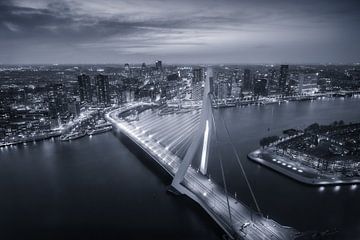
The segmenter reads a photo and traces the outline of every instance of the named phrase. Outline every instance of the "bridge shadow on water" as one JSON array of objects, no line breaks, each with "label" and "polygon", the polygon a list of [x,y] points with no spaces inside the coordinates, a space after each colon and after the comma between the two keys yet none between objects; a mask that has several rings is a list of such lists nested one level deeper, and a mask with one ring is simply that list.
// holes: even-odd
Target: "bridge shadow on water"
[{"label": "bridge shadow on water", "polygon": [[[169,187],[173,178],[148,154],[128,137],[120,132],[114,131],[112,132],[116,137],[123,145],[127,147],[130,152],[150,171],[160,179],[164,186]],[[164,194],[167,194],[174,198],[181,206],[187,208],[198,216],[209,231],[214,232],[218,239],[228,239],[226,234],[217,223],[210,218],[208,214],[201,206],[196,203],[191,199],[185,195],[177,195],[169,191],[164,191]],[[171,239],[184,239],[175,237],[177,236],[172,236]],[[199,239],[198,237],[193,239]]]}]

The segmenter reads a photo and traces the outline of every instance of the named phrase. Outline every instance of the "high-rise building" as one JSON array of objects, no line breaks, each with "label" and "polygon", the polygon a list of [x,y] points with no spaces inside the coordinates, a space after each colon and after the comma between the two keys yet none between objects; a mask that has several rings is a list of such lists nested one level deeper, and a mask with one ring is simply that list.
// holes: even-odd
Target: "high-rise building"
[{"label": "high-rise building", "polygon": [[226,99],[228,96],[228,85],[227,81],[221,80],[222,81],[218,81],[217,98],[220,99]]},{"label": "high-rise building", "polygon": [[303,74],[299,74],[298,85],[298,93],[301,94],[303,93],[303,88],[305,75]]},{"label": "high-rise building", "polygon": [[241,91],[241,87],[240,83],[236,82],[232,84],[231,92],[231,96],[236,98],[240,97]]},{"label": "high-rise building", "polygon": [[203,94],[203,86],[204,76],[204,72],[202,68],[194,68],[193,71],[193,76],[191,84],[191,98],[194,100],[202,100]]},{"label": "high-rise building", "polygon": [[142,62],[141,69],[141,70],[143,73],[146,72],[147,68],[145,61],[143,64]]},{"label": "high-rise building", "polygon": [[108,77],[109,76],[100,74],[96,76],[96,90],[98,103],[107,105],[110,104],[110,99],[109,86],[109,82]]},{"label": "high-rise building", "polygon": [[289,65],[281,65],[280,68],[279,85],[279,92],[282,94],[286,94],[287,90],[287,86],[289,74]]},{"label": "high-rise building", "polygon": [[265,78],[261,79],[257,79],[255,82],[254,80],[254,94],[258,96],[266,96],[267,94],[267,79],[263,79]]},{"label": "high-rise building", "polygon": [[218,74],[215,87],[214,90],[214,96],[218,99],[224,99],[228,98],[232,96],[233,86],[232,80],[228,78],[222,76]]},{"label": "high-rise building", "polygon": [[235,83],[239,83],[239,82],[241,78],[241,76],[240,72],[238,68],[237,68],[233,71],[232,78],[233,82]]},{"label": "high-rise building", "polygon": [[128,72],[130,71],[130,66],[127,62],[124,66],[124,70]]},{"label": "high-rise building", "polygon": [[82,102],[91,103],[92,101],[92,93],[90,76],[83,74],[78,76],[78,81],[80,100]]},{"label": "high-rise building", "polygon": [[215,92],[214,81],[214,77],[212,76],[209,77],[210,92],[210,93],[214,93]]},{"label": "high-rise building", "polygon": [[204,72],[202,68],[194,68],[193,71],[193,77],[192,82],[195,83],[202,82],[204,79]]},{"label": "high-rise building", "polygon": [[252,78],[250,69],[245,69],[244,72],[244,77],[243,90],[246,91],[251,91],[253,86]]},{"label": "high-rise building", "polygon": [[155,62],[155,66],[157,71],[162,71],[163,70],[162,65],[162,61],[159,60]]},{"label": "high-rise building", "polygon": [[178,81],[179,79],[179,78],[178,74],[174,73],[176,74],[171,74],[167,76],[167,81]]},{"label": "high-rise building", "polygon": [[268,78],[267,76],[268,82],[268,94],[273,95],[273,94],[277,94],[279,92],[278,89],[278,81],[276,67],[275,69],[272,65],[268,70]]},{"label": "high-rise building", "polygon": [[76,117],[80,115],[80,105],[78,101],[77,102],[75,98],[69,100],[68,109],[69,113]]},{"label": "high-rise building", "polygon": [[127,62],[124,66],[124,70],[125,74],[126,77],[130,77],[131,75],[131,71],[130,66]]},{"label": "high-rise building", "polygon": [[232,90],[233,84],[233,83],[232,79],[227,79],[226,82],[227,84],[226,85],[227,89],[226,87],[227,91],[226,92],[226,97],[231,97]]},{"label": "high-rise building", "polygon": [[65,94],[64,89],[62,84],[52,84],[48,86],[48,93],[49,113],[51,118],[55,119],[59,117],[67,111],[67,101]]}]

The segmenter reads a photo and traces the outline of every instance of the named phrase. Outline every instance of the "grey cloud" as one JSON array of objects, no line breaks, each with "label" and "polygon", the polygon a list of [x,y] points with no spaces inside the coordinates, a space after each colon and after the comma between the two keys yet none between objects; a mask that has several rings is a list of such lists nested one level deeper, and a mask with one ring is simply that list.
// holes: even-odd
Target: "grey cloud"
[{"label": "grey cloud", "polygon": [[[360,49],[355,43],[359,41],[360,34],[358,28],[360,17],[357,11],[360,5],[357,1],[348,0],[342,1],[332,0],[304,1],[264,0],[206,0],[190,1],[160,0],[110,1],[115,4],[123,2],[129,4],[135,9],[133,13],[119,10],[118,12],[99,15],[95,12],[87,12],[81,8],[85,6],[78,0],[51,1],[43,8],[21,6],[10,0],[2,0],[0,4],[0,52],[1,50],[0,62],[8,61],[19,62],[33,60],[38,62],[49,61],[66,62],[69,56],[77,55],[76,61],[91,61],[108,60],[116,62],[128,57],[142,61],[140,56],[164,57],[173,61],[178,57],[179,61],[198,59],[208,59],[216,49],[213,55],[228,61],[241,61],[240,54],[253,52],[252,60],[261,62],[272,57],[276,61],[291,61],[291,57],[297,54],[303,56],[302,52],[312,53],[309,49],[318,48],[316,59],[320,61],[337,59],[355,61]],[[338,48],[340,43],[352,47],[351,55],[348,48],[337,49],[329,57],[329,49]],[[292,44],[293,48],[287,47],[287,53],[275,54],[281,51],[281,44],[286,45]],[[29,58],[36,51],[36,58]],[[158,8],[150,8],[153,2]]]}]

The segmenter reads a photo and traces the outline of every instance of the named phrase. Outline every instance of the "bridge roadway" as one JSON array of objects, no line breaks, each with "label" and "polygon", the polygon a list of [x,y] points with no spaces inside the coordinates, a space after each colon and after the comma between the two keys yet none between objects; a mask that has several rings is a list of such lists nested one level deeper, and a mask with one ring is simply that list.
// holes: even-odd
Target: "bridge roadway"
[{"label": "bridge roadway", "polygon": [[[271,239],[295,239],[299,233],[295,229],[281,225],[270,219],[263,217],[231,196],[227,197],[222,188],[190,166],[184,178],[183,185],[190,191],[189,197],[201,205],[208,213],[224,230],[230,237],[240,239],[258,240]],[[137,106],[149,104],[150,103],[134,103],[125,105],[106,114],[106,119],[113,124],[114,128],[127,136],[146,152],[172,176],[174,176],[178,169],[181,162],[180,158],[164,147],[160,143],[149,136],[142,130],[134,126],[129,122],[119,117],[121,113]],[[230,220],[227,200],[229,203],[231,216]]]}]

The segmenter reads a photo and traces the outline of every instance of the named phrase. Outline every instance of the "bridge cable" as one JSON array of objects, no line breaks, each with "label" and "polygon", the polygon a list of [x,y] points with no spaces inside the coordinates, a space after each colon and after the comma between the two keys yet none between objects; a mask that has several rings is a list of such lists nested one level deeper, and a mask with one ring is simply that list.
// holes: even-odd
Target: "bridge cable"
[{"label": "bridge cable", "polygon": [[[224,187],[226,198],[228,209],[229,216],[230,222],[230,226],[233,227],[232,224],[232,218],[230,206],[229,201],[228,192],[227,188],[225,175],[224,170],[224,169],[220,152],[219,150],[218,153],[219,158],[221,173],[222,173],[222,177],[224,185]],[[213,113],[212,115],[212,120],[214,128],[215,133],[215,137],[217,145],[219,145],[217,133],[216,126],[214,119]]]},{"label": "bridge cable", "polygon": [[224,126],[229,139],[229,142],[236,157],[236,159],[238,163],[239,164],[243,175],[252,197],[255,204],[258,212],[262,215],[263,215],[258,204],[258,202],[256,198],[252,188],[245,171],[240,159],[238,152],[237,152],[232,140],[231,141],[231,136],[226,124],[222,116],[220,116],[222,120]]}]

